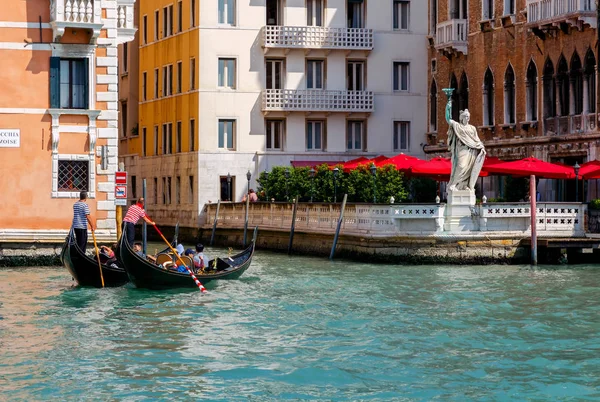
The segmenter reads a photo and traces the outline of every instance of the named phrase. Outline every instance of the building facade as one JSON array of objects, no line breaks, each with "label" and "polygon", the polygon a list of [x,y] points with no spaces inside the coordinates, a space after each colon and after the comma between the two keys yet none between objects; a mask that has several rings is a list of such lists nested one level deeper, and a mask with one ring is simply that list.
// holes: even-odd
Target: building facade
[{"label": "building facade", "polygon": [[140,5],[140,86],[139,137],[133,140],[137,155],[122,158],[139,185],[141,176],[147,182],[149,209],[159,221],[171,224],[197,218],[205,203],[221,200],[239,201],[250,186],[255,188],[257,175],[274,167],[304,162],[343,161],[361,156],[392,155],[402,152],[419,155],[425,142],[427,81],[426,64],[427,4],[420,1],[398,0],[268,0],[256,3],[231,0],[204,2],[197,0],[155,0]]},{"label": "building facade", "polygon": [[[532,155],[542,160],[573,165],[600,158],[599,149],[597,78],[597,17],[595,0],[429,0],[429,79],[427,153],[435,154],[446,152],[447,126],[444,115],[447,98],[441,89],[453,87],[453,119],[457,120],[459,111],[468,108],[471,114],[471,124],[478,127],[480,137],[485,143],[489,155],[505,160],[521,159]],[[549,201],[574,200],[574,181],[542,180],[540,187],[544,199]],[[496,179],[484,180],[484,191],[489,198],[502,195],[502,184]],[[596,191],[591,182],[587,193],[590,197]]]},{"label": "building facade", "polygon": [[0,80],[3,89],[0,98],[0,183],[2,189],[0,217],[0,241],[63,241],[72,222],[72,205],[79,197],[79,191],[88,191],[90,209],[97,220],[98,238],[114,240],[116,233],[114,195],[114,174],[117,164],[118,98],[117,45],[131,40],[135,31],[133,16],[134,0],[54,0],[49,2],[42,0],[10,0],[4,5],[0,23]]}]

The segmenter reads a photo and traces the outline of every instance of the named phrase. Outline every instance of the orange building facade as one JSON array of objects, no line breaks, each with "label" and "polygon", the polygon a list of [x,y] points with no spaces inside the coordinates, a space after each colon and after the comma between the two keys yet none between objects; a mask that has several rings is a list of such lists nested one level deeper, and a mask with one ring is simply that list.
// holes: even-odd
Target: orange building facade
[{"label": "orange building facade", "polygon": [[0,242],[63,241],[72,222],[72,205],[79,197],[79,191],[87,191],[92,214],[97,220],[97,236],[103,240],[116,239],[114,172],[117,168],[119,119],[118,110],[118,45],[132,40],[136,30],[133,17],[135,0],[27,0],[7,0],[0,17],[0,130]]},{"label": "orange building facade", "polygon": [[[434,155],[447,152],[447,124],[445,118],[445,107],[447,98],[442,89],[453,88],[453,119],[457,120],[459,110],[470,109],[471,124],[476,126],[490,156],[494,156],[504,160],[516,160],[533,155],[539,159],[572,165],[600,158],[600,133],[598,129],[597,30],[596,1],[586,0],[429,0],[429,62],[428,128],[426,152]],[[574,184],[555,180],[542,183],[544,200],[564,201],[574,200]],[[485,192],[488,198],[498,196],[499,186],[495,179],[485,180]]]}]

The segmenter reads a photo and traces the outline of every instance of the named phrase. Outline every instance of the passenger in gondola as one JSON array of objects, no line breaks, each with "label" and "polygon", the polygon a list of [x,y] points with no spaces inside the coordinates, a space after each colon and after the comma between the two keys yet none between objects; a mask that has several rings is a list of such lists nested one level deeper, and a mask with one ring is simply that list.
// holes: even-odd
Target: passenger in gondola
[{"label": "passenger in gondola", "polygon": [[156,262],[156,258],[153,256],[147,255],[143,253],[142,247],[142,243],[138,242],[135,242],[133,246],[133,249],[135,253],[141,257],[146,259],[150,261],[155,263]]},{"label": "passenger in gondola", "polygon": [[84,254],[85,254],[87,242],[87,227],[88,223],[93,232],[95,229],[95,224],[90,212],[87,202],[87,192],[83,191],[80,194],[80,199],[73,206],[73,216],[72,227],[73,227],[77,244]]},{"label": "passenger in gondola", "polygon": [[105,264],[113,267],[117,266],[117,261],[116,256],[113,250],[114,249],[116,249],[116,244],[113,244],[112,248],[104,245],[100,246],[100,250],[99,254],[101,262]]},{"label": "passenger in gondola", "polygon": [[194,266],[197,270],[201,270],[205,268],[206,266],[206,257],[205,257],[203,252],[204,248],[203,244],[199,243],[196,246],[196,252],[193,257]]},{"label": "passenger in gondola", "polygon": [[126,230],[127,238],[129,245],[133,244],[135,239],[135,225],[140,219],[144,219],[145,222],[149,224],[154,226],[156,222],[154,222],[147,217],[144,208],[144,203],[145,201],[143,197],[140,197],[134,205],[130,206],[123,221],[123,226]]}]

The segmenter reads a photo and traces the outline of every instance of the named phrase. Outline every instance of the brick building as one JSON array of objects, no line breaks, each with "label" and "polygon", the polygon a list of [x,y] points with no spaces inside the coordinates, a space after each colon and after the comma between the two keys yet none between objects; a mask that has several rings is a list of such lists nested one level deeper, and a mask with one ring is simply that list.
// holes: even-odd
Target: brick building
[{"label": "brick building", "polygon": [[[597,61],[597,26],[596,5],[594,0],[429,0],[429,68],[428,129],[426,153],[435,154],[447,152],[445,143],[448,126],[444,117],[446,101],[442,88],[453,88],[454,119],[458,119],[459,110],[468,108],[471,114],[471,123],[478,128],[480,137],[485,143],[489,155],[505,160],[519,159],[532,155],[543,160],[573,165],[600,158],[600,134],[598,130]],[[557,180],[542,181],[540,188],[545,199],[550,201],[571,200],[575,183]],[[502,195],[502,180],[495,179],[485,180],[484,191],[488,197]],[[591,182],[587,198],[593,197],[597,190]]]}]

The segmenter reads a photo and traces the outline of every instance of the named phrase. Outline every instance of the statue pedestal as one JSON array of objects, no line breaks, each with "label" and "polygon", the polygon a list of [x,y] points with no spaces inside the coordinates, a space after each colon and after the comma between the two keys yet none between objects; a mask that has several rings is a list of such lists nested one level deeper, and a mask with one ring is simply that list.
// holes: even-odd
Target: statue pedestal
[{"label": "statue pedestal", "polygon": [[472,211],[476,201],[474,191],[468,190],[448,190],[448,202],[446,206],[445,212],[444,231],[449,232],[466,232],[479,230],[478,224],[479,222],[478,216],[473,216]]}]

